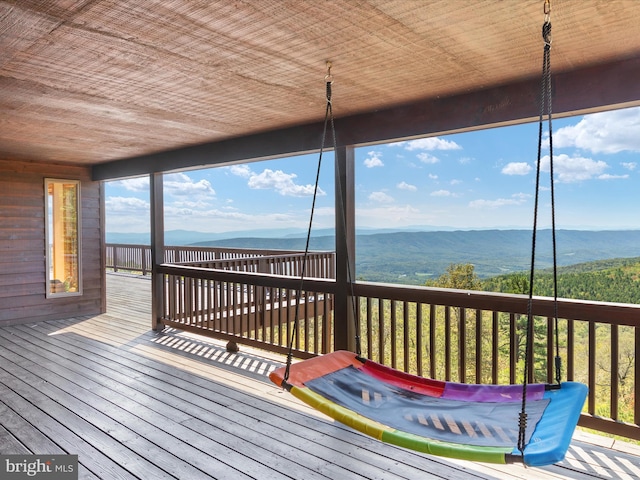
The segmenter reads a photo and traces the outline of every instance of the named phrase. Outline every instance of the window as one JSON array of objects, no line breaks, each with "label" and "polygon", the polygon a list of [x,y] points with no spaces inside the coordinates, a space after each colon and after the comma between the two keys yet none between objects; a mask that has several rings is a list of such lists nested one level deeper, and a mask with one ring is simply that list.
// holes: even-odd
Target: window
[{"label": "window", "polygon": [[75,180],[45,179],[46,203],[46,237],[47,241],[46,258],[47,277],[46,282],[46,298],[64,295],[82,295],[80,245],[80,182]]}]

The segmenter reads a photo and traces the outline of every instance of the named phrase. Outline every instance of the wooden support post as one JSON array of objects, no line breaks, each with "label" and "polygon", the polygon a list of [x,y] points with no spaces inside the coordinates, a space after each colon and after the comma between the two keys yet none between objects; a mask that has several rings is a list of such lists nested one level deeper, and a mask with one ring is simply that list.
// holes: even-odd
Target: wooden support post
[{"label": "wooden support post", "polygon": [[355,351],[355,327],[353,305],[354,300],[351,296],[351,282],[356,280],[349,276],[355,276],[355,209],[354,146],[336,147],[335,154],[335,185],[336,281],[337,285],[334,304],[334,349]]},{"label": "wooden support post", "polygon": [[163,275],[157,273],[157,266],[164,263],[164,212],[163,189],[163,173],[150,174],[150,204],[151,238],[152,282],[152,330],[161,331],[164,327],[162,323],[162,318],[164,311],[164,280]]},{"label": "wooden support post", "polygon": [[100,250],[101,278],[100,282],[101,294],[100,313],[106,313],[107,309],[107,298],[106,275],[107,262],[106,247],[106,219],[105,196],[105,182],[101,181],[99,184],[99,194],[100,200],[99,204],[100,234]]}]

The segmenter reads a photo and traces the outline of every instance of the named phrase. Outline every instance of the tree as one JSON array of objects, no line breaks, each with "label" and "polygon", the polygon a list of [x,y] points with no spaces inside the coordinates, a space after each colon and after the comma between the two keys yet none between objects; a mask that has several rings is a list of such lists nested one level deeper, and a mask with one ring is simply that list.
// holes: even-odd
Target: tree
[{"label": "tree", "polygon": [[481,290],[481,283],[475,271],[475,268],[473,264],[450,264],[447,268],[445,273],[443,274],[435,280],[426,281],[426,286],[457,289],[474,290]]}]

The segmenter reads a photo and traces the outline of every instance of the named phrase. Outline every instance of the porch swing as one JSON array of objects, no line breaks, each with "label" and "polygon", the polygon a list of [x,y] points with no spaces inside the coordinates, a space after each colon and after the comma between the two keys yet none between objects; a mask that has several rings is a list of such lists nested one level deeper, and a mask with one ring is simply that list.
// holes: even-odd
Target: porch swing
[{"label": "porch swing", "polygon": [[[523,463],[530,466],[552,465],[564,458],[587,395],[587,387],[581,383],[561,381],[561,369],[558,341],[557,290],[552,130],[551,123],[551,84],[550,61],[551,31],[549,0],[546,0],[543,29],[544,50],[539,128],[535,203],[527,318],[524,379],[521,385],[491,385],[465,384],[424,378],[390,368],[362,357],[359,339],[356,335],[356,352],[337,351],[292,364],[292,355],[298,316],[296,312],[286,366],[271,372],[270,379],[313,408],[346,425],[383,442],[438,456],[493,463]],[[550,147],[550,161],[556,349],[554,384],[527,384],[527,371],[533,355],[533,317],[532,310],[542,136],[546,102]],[[314,194],[305,250],[305,258],[308,252],[325,135],[329,121],[336,145],[331,100],[331,67],[329,63],[326,77],[327,105]],[[352,291],[354,320],[358,316]],[[305,274],[303,261],[300,290]]]}]

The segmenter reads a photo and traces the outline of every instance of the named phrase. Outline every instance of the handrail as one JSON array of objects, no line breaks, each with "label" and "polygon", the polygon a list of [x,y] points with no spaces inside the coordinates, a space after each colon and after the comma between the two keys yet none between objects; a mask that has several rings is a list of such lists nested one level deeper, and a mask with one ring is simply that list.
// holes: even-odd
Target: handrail
[{"label": "handrail", "polygon": [[[356,296],[393,299],[400,301],[407,301],[443,305],[453,305],[464,308],[500,311],[526,315],[528,296],[524,295],[493,292],[389,284],[360,281],[354,284],[354,292]],[[559,299],[558,306],[558,318],[565,318],[618,325],[636,326],[640,325],[640,305],[569,299]],[[532,306],[532,314],[542,316],[554,316],[554,303],[553,298],[534,296]]]},{"label": "handrail", "polygon": [[[165,246],[165,262],[176,264],[191,264],[195,266],[199,263],[208,262],[219,262],[216,267],[223,266],[225,261],[232,261],[240,259],[260,259],[269,258],[268,262],[273,263],[282,260],[280,269],[286,268],[287,260],[292,260],[292,264],[296,263],[296,257],[301,257],[304,252],[289,250],[218,247],[171,246]],[[116,271],[140,272],[144,276],[151,272],[151,249],[150,245],[134,244],[121,244],[107,243],[105,250],[105,267]],[[309,273],[325,278],[331,278],[335,276],[335,261],[333,252],[310,252],[309,259],[325,260],[326,264],[318,271],[317,262]]]}]

